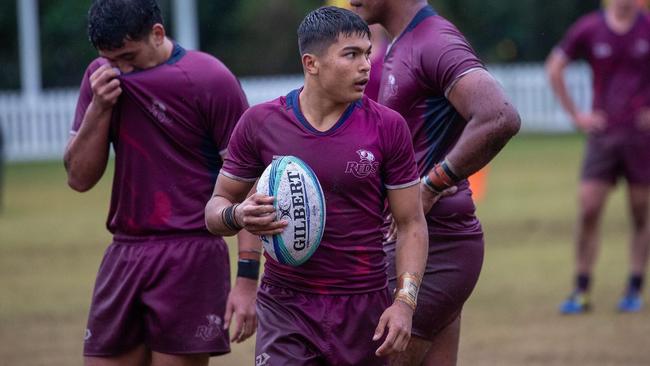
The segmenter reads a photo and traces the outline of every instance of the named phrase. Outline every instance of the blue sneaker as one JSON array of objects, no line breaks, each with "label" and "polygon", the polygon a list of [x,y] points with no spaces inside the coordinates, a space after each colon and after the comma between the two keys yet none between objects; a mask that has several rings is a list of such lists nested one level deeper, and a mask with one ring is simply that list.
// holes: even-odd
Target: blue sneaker
[{"label": "blue sneaker", "polygon": [[587,295],[583,293],[573,292],[560,306],[560,313],[566,315],[578,314],[582,314],[591,311],[591,304]]},{"label": "blue sneaker", "polygon": [[618,311],[624,313],[629,313],[636,312],[640,311],[643,305],[643,300],[638,292],[629,292],[623,296],[619,302],[618,307]]}]

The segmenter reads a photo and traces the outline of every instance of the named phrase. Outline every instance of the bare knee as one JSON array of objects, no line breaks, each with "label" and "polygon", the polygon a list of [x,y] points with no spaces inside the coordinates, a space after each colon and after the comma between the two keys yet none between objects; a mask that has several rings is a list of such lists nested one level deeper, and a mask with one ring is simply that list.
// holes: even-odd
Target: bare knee
[{"label": "bare knee", "polygon": [[167,354],[156,352],[152,352],[152,366],[207,366],[209,362],[209,354],[197,354],[179,355]]}]

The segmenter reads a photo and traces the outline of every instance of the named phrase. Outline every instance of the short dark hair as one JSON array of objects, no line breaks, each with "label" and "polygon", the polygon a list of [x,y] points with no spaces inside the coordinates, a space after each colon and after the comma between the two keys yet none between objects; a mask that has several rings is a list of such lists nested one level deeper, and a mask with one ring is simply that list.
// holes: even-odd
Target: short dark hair
[{"label": "short dark hair", "polygon": [[157,23],[163,24],[161,9],[155,0],[94,0],[88,12],[88,32],[89,40],[96,49],[111,50],[117,49],[123,47],[125,40],[140,41],[150,34],[153,26]]},{"label": "short dark hair", "polygon": [[354,35],[364,36],[370,38],[370,30],[367,23],[359,16],[350,10],[332,6],[325,6],[312,11],[308,13],[299,26],[297,31],[300,54],[311,53],[319,53],[337,41],[339,35],[349,36]]}]

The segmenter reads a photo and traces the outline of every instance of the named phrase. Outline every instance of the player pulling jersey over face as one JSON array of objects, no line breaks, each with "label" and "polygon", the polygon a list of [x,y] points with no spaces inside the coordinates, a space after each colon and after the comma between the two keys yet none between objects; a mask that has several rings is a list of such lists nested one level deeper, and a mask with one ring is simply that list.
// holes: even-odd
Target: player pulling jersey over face
[{"label": "player pulling jersey over face", "polygon": [[[424,218],[419,207],[418,176],[407,124],[400,115],[362,96],[368,79],[370,43],[368,26],[351,11],[325,6],[312,12],[303,20],[298,32],[305,78],[304,88],[290,92],[287,96],[253,107],[243,115],[229,145],[230,154],[216,183],[214,196],[206,207],[207,224],[211,231],[229,235],[237,230],[240,222],[251,233],[271,234],[280,232],[286,224],[277,220],[272,197],[255,194],[243,200],[253,183],[276,155],[294,155],[304,161],[313,169],[321,184],[327,204],[325,232],[319,247],[309,261],[299,267],[281,265],[271,259],[267,260],[257,305],[259,324],[256,347],[257,360],[262,364],[275,365],[294,364],[376,365],[384,363],[383,356],[403,350],[408,341],[413,307],[416,300],[400,290],[392,306],[387,288],[381,229],[384,202],[386,198],[393,204],[393,214],[400,225],[397,269],[407,283],[417,287],[426,254]],[[223,210],[234,212],[234,219],[228,222]]]},{"label": "player pulling jersey over face", "polygon": [[[108,163],[109,147],[113,146],[115,154],[115,172],[107,227],[113,234],[113,241],[106,251],[97,275],[84,341],[85,364],[146,364],[150,362],[172,365],[207,365],[209,356],[229,352],[227,308],[243,311],[242,301],[233,304],[229,296],[230,274],[228,251],[223,238],[212,236],[204,227],[203,208],[221,166],[223,152],[236,122],[248,104],[236,78],[215,58],[199,52],[187,51],[166,38],[159,6],[153,0],[94,0],[89,13],[89,37],[101,56],[90,64],[83,78],[70,140],[64,155],[69,184],[74,190],[87,191],[100,179]],[[255,299],[255,282],[246,291],[235,285],[239,298]],[[255,313],[249,306],[245,312],[253,322]]]}]

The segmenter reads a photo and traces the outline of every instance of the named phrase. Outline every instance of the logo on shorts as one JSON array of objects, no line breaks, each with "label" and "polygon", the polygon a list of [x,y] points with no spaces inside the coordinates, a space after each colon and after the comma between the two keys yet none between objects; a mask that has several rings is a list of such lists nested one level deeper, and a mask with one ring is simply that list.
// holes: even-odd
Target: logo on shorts
[{"label": "logo on shorts", "polygon": [[222,320],[219,316],[212,314],[205,316],[208,320],[208,325],[202,325],[198,327],[195,336],[204,340],[205,341],[211,341],[215,339],[222,334]]},{"label": "logo on shorts", "polygon": [[255,366],[264,366],[268,365],[268,360],[269,362],[270,357],[267,353],[263,353],[255,357]]},{"label": "logo on shorts", "polygon": [[365,178],[370,175],[374,175],[376,174],[379,163],[375,161],[375,157],[373,153],[367,150],[362,149],[355,151],[359,156],[359,162],[351,161],[347,162],[345,173],[349,173],[353,175],[358,178]]},{"label": "logo on shorts", "polygon": [[88,341],[92,336],[92,331],[91,333],[90,329],[86,328],[85,331],[84,337],[84,341]]}]

